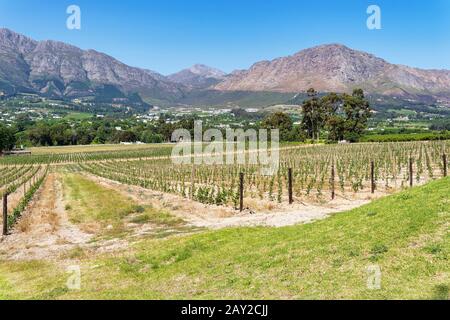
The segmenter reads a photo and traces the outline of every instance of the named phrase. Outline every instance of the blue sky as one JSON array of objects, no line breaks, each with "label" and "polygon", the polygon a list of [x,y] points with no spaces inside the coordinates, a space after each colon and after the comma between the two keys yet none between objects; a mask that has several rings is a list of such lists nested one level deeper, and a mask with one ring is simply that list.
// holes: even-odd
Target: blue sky
[{"label": "blue sky", "polygon": [[[247,68],[255,62],[292,54],[304,48],[327,43],[341,43],[353,48],[370,52],[391,62],[424,68],[450,69],[450,0],[371,0],[318,0],[314,1],[290,0],[132,0],[125,1],[105,0],[0,0],[0,25],[39,40],[48,39],[63,41],[87,49],[92,48],[110,55],[130,65],[154,70],[166,74],[172,73],[196,63],[203,63],[229,72],[235,69]],[[382,30],[368,30],[366,26],[366,9],[372,3],[382,8]],[[66,25],[66,9],[71,3],[81,7],[81,30],[67,30]]]}]

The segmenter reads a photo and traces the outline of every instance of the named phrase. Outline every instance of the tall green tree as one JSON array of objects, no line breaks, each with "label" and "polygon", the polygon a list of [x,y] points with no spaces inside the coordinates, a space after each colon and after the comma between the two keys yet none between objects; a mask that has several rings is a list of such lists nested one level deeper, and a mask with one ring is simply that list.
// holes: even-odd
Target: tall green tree
[{"label": "tall green tree", "polygon": [[371,116],[371,111],[369,102],[366,100],[362,89],[355,89],[351,95],[345,94],[343,96],[343,110],[345,114],[345,137],[347,140],[354,141],[360,137],[367,126],[368,120]]},{"label": "tall green tree", "polygon": [[280,133],[280,139],[283,141],[287,141],[291,139],[291,134],[293,127],[293,122],[291,118],[286,114],[282,112],[276,112],[269,115],[262,121],[261,126],[264,129],[279,129]]},{"label": "tall green tree", "polygon": [[113,141],[116,143],[125,142],[135,142],[138,140],[135,133],[133,131],[129,130],[124,130],[126,131],[117,131],[114,135]]},{"label": "tall green tree", "polygon": [[322,129],[328,130],[328,138],[333,141],[337,141],[345,139],[352,141],[357,141],[363,132],[371,115],[371,111],[369,103],[365,97],[362,89],[355,89],[351,95],[331,93],[321,98],[317,98],[317,92],[313,89],[309,89],[308,92],[309,99],[304,102],[302,108],[302,126],[306,131],[309,138],[318,139]]},{"label": "tall green tree", "polygon": [[53,143],[50,130],[50,126],[46,123],[42,122],[32,128],[28,131],[28,139],[31,141],[33,145],[38,146],[51,146]]},{"label": "tall green tree", "polygon": [[324,126],[329,134],[328,139],[334,141],[343,140],[345,135],[345,115],[342,108],[343,102],[342,96],[335,93],[331,93],[321,98],[321,103],[326,114],[326,118]]},{"label": "tall green tree", "polygon": [[0,153],[5,152],[3,151],[11,150],[14,146],[16,142],[15,136],[14,134],[14,130],[8,127],[1,124],[0,125]]},{"label": "tall green tree", "polygon": [[320,140],[320,132],[326,119],[326,113],[323,105],[318,97],[318,92],[311,87],[307,92],[309,99],[303,102],[302,109],[302,128],[306,131],[309,138]]}]

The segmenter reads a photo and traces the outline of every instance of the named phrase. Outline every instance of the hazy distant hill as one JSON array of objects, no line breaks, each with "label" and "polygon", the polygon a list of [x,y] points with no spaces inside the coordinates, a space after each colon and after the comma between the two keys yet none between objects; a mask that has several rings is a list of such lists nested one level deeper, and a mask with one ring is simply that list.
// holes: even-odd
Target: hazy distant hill
[{"label": "hazy distant hill", "polygon": [[176,83],[182,84],[192,89],[204,89],[215,85],[223,80],[226,74],[226,73],[220,70],[203,65],[197,64],[190,68],[186,69],[174,74],[168,76],[167,78],[172,81]]}]

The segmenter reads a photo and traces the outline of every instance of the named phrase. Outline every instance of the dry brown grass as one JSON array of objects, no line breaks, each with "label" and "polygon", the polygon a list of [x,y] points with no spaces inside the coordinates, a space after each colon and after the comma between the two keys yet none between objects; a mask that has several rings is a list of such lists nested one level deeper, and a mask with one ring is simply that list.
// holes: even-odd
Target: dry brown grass
[{"label": "dry brown grass", "polygon": [[[26,233],[31,231],[33,225],[49,225],[49,231],[53,233],[57,231],[60,225],[60,218],[57,212],[57,204],[56,193],[54,189],[54,175],[50,175],[46,180],[43,186],[36,195],[29,205],[29,208],[34,208],[34,210],[27,210],[17,223],[17,227],[20,232]],[[43,196],[43,190],[49,191]]]},{"label": "dry brown grass", "polygon": [[80,224],[79,227],[82,231],[87,233],[90,234],[97,234],[101,232],[103,228],[102,227],[100,223],[94,222],[85,222],[87,223]]},{"label": "dry brown grass", "polygon": [[276,203],[264,200],[257,199],[251,198],[245,198],[244,201],[244,206],[247,207],[252,210],[259,211],[271,211],[275,209],[276,207]]},{"label": "dry brown grass", "polygon": [[51,226],[51,230],[53,233],[56,232],[60,224],[60,218],[56,212],[54,211],[47,211],[44,215],[44,216],[46,220],[49,224]]},{"label": "dry brown grass", "polygon": [[25,233],[30,232],[33,221],[32,216],[28,215],[27,215],[25,216],[24,216],[18,221],[17,226],[18,230],[23,233]]}]

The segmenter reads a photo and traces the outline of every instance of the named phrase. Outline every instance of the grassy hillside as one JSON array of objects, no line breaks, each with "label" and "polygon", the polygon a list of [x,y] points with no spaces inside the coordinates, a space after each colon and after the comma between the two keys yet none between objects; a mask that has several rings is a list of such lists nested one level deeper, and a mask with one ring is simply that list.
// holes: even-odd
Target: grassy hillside
[{"label": "grassy hillside", "polygon": [[[168,239],[144,239],[137,242],[126,252],[94,257],[82,252],[78,254],[75,262],[82,266],[82,283],[80,291],[68,291],[65,287],[67,262],[0,262],[0,298],[157,298],[179,298],[184,299],[217,298],[334,299],[448,299],[450,284],[449,262],[450,238],[448,231],[450,220],[450,177],[375,201],[368,205],[314,223],[281,228],[237,228],[203,232],[194,235],[173,237]],[[369,289],[367,283],[373,268],[381,268],[381,289]]]}]

